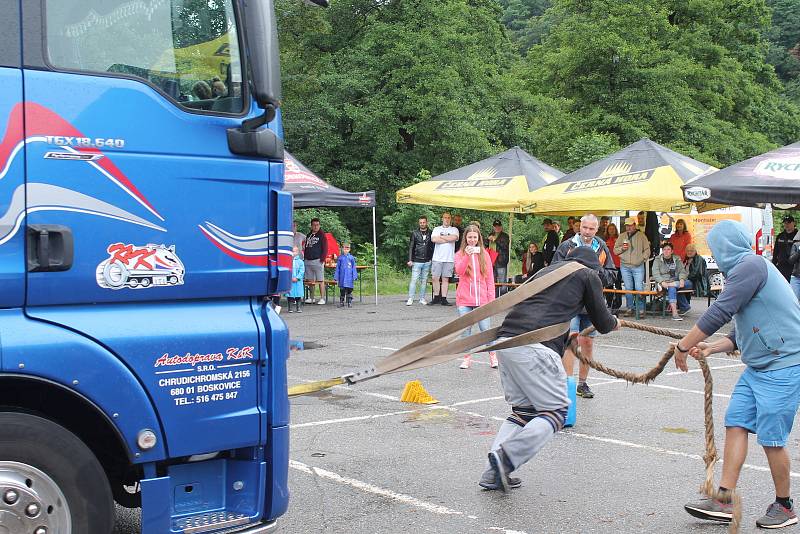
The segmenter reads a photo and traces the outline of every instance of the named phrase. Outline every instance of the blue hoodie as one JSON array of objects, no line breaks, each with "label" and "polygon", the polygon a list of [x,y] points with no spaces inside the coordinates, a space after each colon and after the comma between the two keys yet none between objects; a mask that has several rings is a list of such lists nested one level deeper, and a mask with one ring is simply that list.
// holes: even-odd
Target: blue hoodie
[{"label": "blue hoodie", "polygon": [[726,275],[725,288],[717,300],[698,321],[697,327],[709,336],[733,318],[735,329],[732,335],[746,365],[760,371],[780,369],[800,364],[800,306],[788,283],[775,266],[762,257],[755,254],[752,249],[752,241],[748,231],[742,224],[731,220],[723,220],[715,225],[707,236],[707,242],[721,271]]}]

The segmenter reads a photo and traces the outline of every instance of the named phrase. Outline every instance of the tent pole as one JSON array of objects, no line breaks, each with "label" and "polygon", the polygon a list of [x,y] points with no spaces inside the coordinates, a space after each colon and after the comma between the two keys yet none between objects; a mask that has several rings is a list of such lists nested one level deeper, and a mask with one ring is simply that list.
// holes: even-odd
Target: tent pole
[{"label": "tent pole", "polygon": [[[509,235],[509,257],[508,266],[510,266],[513,255],[513,248],[512,244],[513,240],[513,228],[514,214],[512,211],[509,215],[508,233]],[[509,278],[510,274],[507,269],[506,278]]]},{"label": "tent pole", "polygon": [[373,256],[374,278],[375,297],[375,301],[376,307],[378,304],[378,284],[377,261],[377,253],[376,212],[376,208],[374,205],[372,208],[373,238]]}]

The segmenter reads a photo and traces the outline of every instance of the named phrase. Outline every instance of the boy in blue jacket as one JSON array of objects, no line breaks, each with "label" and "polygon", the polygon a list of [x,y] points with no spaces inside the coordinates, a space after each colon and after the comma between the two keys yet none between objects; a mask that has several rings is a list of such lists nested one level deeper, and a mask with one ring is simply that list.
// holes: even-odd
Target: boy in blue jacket
[{"label": "boy in blue jacket", "polygon": [[352,293],[355,281],[358,277],[355,258],[350,253],[350,243],[345,243],[342,248],[342,253],[338,258],[335,270],[334,277],[340,288],[340,300],[338,307],[340,308],[345,306],[345,301],[348,308],[352,307]]},{"label": "boy in blue jacket", "polygon": [[300,307],[302,299],[304,295],[304,275],[305,271],[304,262],[298,246],[293,246],[292,286],[287,296],[289,304],[289,313],[293,313],[292,304],[295,304],[296,312],[300,313],[302,311]]}]

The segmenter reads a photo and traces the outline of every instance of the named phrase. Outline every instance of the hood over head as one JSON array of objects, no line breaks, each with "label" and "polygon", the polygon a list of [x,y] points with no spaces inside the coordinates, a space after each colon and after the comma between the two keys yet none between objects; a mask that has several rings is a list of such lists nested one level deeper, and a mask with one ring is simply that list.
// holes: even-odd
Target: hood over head
[{"label": "hood over head", "polygon": [[731,220],[722,220],[713,227],[708,234],[706,239],[716,262],[722,272],[727,273],[746,256],[754,253],[751,247],[753,242],[750,233],[744,225],[739,222]]},{"label": "hood over head", "polygon": [[590,246],[581,246],[570,249],[565,261],[576,261],[589,268],[599,272],[601,267],[597,254]]}]

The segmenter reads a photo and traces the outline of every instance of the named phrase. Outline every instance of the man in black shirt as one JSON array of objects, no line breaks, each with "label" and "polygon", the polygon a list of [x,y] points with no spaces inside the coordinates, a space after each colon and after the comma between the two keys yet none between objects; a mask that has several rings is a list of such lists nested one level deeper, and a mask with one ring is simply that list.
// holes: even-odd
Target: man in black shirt
[{"label": "man in black shirt", "polygon": [[550,265],[560,242],[558,233],[553,228],[553,222],[550,218],[543,219],[543,226],[546,234],[541,247],[545,265]]},{"label": "man in black shirt", "polygon": [[510,238],[508,234],[503,231],[503,226],[501,220],[493,220],[493,232],[487,237],[487,248],[495,251],[497,255],[493,268],[494,280],[501,283],[507,282],[507,271],[510,253]]},{"label": "man in black shirt", "polygon": [[[418,229],[414,230],[411,235],[409,244],[407,265],[412,268],[412,273],[408,291],[408,298],[406,303],[407,307],[412,305],[416,293],[418,296],[418,300],[421,305],[426,305],[427,303],[424,297],[428,277],[431,267],[431,263],[434,247],[431,237],[432,232],[428,225],[428,221],[426,216],[421,216],[418,221]],[[419,287],[417,294],[417,286]]]},{"label": "man in black shirt", "polygon": [[309,289],[309,298],[304,302],[309,303],[314,303],[315,287],[317,283],[320,285],[320,299],[315,303],[320,304],[325,304],[324,262],[327,255],[327,240],[324,232],[322,231],[319,219],[315,218],[311,220],[311,231],[306,238],[304,252],[305,281],[312,282]]},{"label": "man in black shirt", "polygon": [[[507,401],[511,404],[512,414],[501,426],[489,454],[489,464],[479,483],[483,488],[507,490],[518,483],[518,479],[510,479],[510,474],[535,456],[563,425],[569,403],[566,386],[567,377],[561,359],[567,340],[567,332],[548,341],[498,351],[501,382]],[[619,322],[607,309],[599,274],[601,267],[596,253],[589,247],[577,247],[570,250],[565,262],[577,262],[587,268],[572,273],[543,291],[517,304],[509,311],[499,331],[499,341],[547,326],[569,321],[583,309],[599,332],[606,333],[619,328]],[[538,278],[564,264],[559,262],[538,272],[533,278]]]},{"label": "man in black shirt", "polygon": [[782,222],[785,230],[777,236],[773,253],[773,262],[784,277],[789,281],[791,276],[793,266],[789,261],[789,257],[793,243],[797,235],[797,230],[794,219],[791,215],[783,216]]}]

